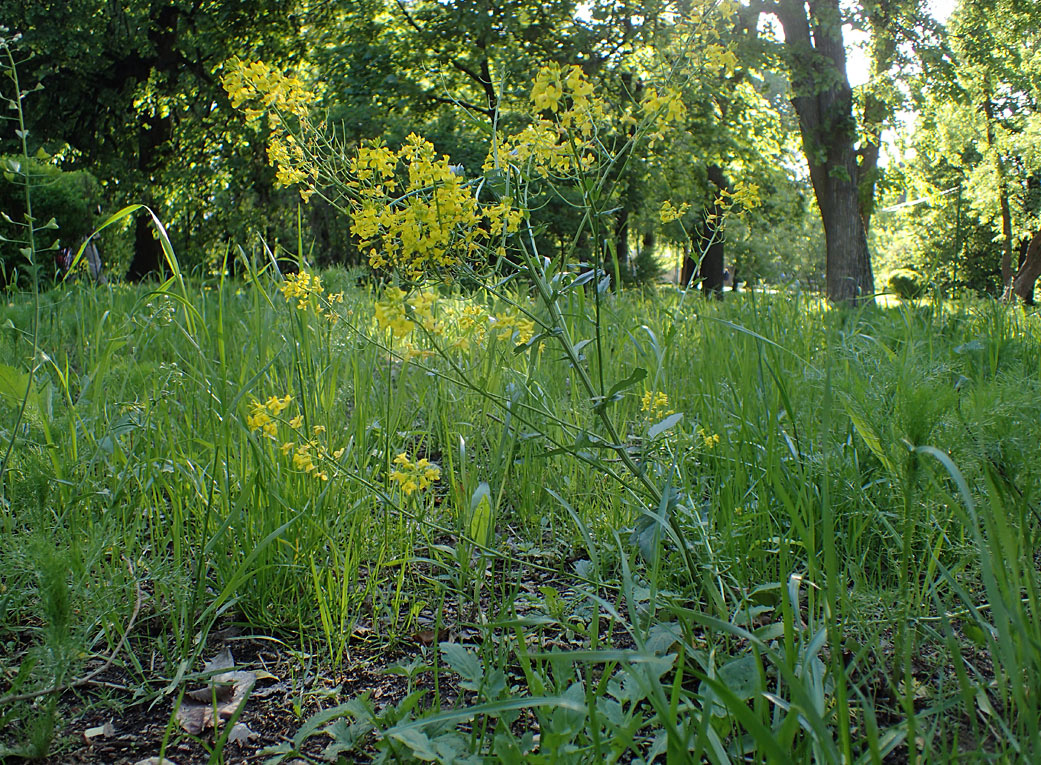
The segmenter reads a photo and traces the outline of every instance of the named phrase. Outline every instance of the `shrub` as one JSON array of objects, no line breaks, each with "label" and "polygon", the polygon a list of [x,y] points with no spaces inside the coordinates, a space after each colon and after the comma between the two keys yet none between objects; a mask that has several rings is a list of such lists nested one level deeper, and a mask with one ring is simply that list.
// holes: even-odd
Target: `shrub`
[{"label": "shrub", "polygon": [[[96,178],[85,170],[65,171],[54,165],[41,160],[14,156],[2,156],[0,162],[3,172],[0,182],[0,211],[7,216],[0,224],[0,274],[0,279],[6,282],[13,278],[14,272],[28,265],[20,250],[26,246],[24,220],[26,214],[24,184],[26,178],[31,185],[31,197],[33,213],[38,228],[53,218],[58,227],[35,231],[37,253],[58,246],[73,246],[92,232],[94,225],[94,212],[100,200],[100,187]],[[42,256],[39,265],[44,265]]]},{"label": "shrub", "polygon": [[925,292],[926,284],[923,276],[913,269],[904,268],[891,271],[887,281],[887,290],[903,300],[911,300],[919,297]]}]

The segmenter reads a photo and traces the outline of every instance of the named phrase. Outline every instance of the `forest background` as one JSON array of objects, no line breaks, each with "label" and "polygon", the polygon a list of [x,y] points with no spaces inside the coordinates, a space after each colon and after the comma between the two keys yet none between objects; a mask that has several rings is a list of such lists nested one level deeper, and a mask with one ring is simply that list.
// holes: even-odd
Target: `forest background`
[{"label": "forest background", "polygon": [[[999,295],[1023,261],[1039,219],[1041,65],[1037,49],[1041,10],[1030,2],[969,0],[936,9],[920,0],[876,0],[852,4],[746,3],[724,7],[700,33],[715,54],[682,88],[685,118],[623,166],[614,184],[610,235],[622,279],[647,282],[665,274],[685,282],[700,263],[703,287],[721,290],[724,264],[740,284],[795,282],[807,288],[824,288],[828,257],[859,259],[859,273],[847,279],[862,293],[884,288],[891,271],[910,268],[945,294],[965,290]],[[641,101],[647,83],[683,55],[682,21],[690,3],[482,0],[478,2],[258,0],[247,2],[64,2],[3,0],[0,19],[21,37],[21,80],[39,86],[27,115],[42,172],[53,176],[40,192],[39,217],[57,219],[51,240],[75,247],[106,215],[129,203],[147,203],[165,223],[185,269],[217,269],[239,245],[257,257],[303,241],[314,265],[364,266],[366,261],[349,232],[350,222],[318,197],[303,205],[296,188],[283,187],[271,162],[271,128],[242,121],[220,82],[234,59],[260,60],[313,86],[319,111],[345,146],[376,137],[395,147],[412,131],[425,136],[469,177],[479,176],[491,122],[509,123],[540,65],[576,64],[615,105]],[[160,270],[161,248],[146,217],[106,230],[100,244],[109,273],[139,280]],[[576,207],[555,196],[533,213],[546,247],[561,249],[576,226]],[[716,204],[721,192],[744,184],[757,186],[762,204],[724,225]],[[850,210],[834,208],[839,191],[814,187],[844,183],[854,189],[871,263],[849,227]],[[7,243],[1,253],[5,282],[18,281],[18,247]],[[16,219],[20,188],[0,183],[3,208]],[[0,155],[14,155],[18,138],[6,131],[0,139]],[[665,222],[659,212],[666,200],[685,213]],[[620,117],[603,129],[623,135],[630,127]],[[814,180],[815,158],[832,167]],[[829,284],[829,297],[847,299],[841,289]],[[829,226],[838,252],[828,256]],[[810,113],[826,100],[837,108]]]}]

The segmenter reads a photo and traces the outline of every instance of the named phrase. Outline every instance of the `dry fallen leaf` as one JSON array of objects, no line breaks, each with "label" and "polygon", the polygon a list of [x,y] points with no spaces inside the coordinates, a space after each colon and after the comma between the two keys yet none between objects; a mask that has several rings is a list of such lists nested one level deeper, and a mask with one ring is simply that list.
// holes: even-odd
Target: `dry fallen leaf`
[{"label": "dry fallen leaf", "polygon": [[412,635],[412,639],[416,642],[426,646],[432,645],[436,642],[443,642],[449,640],[450,630],[443,628],[439,630],[431,629],[420,631]]},{"label": "dry fallen leaf", "polygon": [[[255,674],[246,670],[221,673],[212,679],[218,685],[231,684],[231,696],[225,700],[217,699],[216,708],[219,721],[225,721],[235,715],[248,696],[255,682]],[[204,702],[195,700],[186,696],[177,712],[178,722],[185,731],[193,735],[198,735],[208,728],[215,727],[214,714],[214,704],[212,698]]]},{"label": "dry fallen leaf", "polygon": [[228,737],[228,742],[245,742],[258,737],[258,734],[250,729],[246,724],[240,722],[234,725]]},{"label": "dry fallen leaf", "polygon": [[[249,695],[256,681],[256,673],[249,671],[224,671],[211,677],[205,687],[186,692],[176,715],[178,722],[185,731],[193,735],[199,735],[208,728],[216,727],[220,722],[232,718],[239,710]],[[204,672],[216,672],[234,667],[234,661],[229,648],[226,647],[213,659],[206,663]],[[214,715],[215,710],[217,717],[215,722]]]},{"label": "dry fallen leaf", "polygon": [[204,673],[212,673],[224,670],[230,670],[234,668],[234,660],[229,647],[225,646],[220,653],[204,665]]}]

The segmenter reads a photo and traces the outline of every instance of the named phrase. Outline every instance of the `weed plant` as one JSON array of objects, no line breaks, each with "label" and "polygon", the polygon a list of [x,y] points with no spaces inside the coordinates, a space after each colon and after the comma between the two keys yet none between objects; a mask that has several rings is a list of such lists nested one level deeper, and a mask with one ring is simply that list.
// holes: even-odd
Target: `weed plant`
[{"label": "weed plant", "polygon": [[[547,69],[536,78],[534,100],[568,140],[526,167],[493,164],[486,172],[501,190],[481,205],[418,137],[403,150],[366,146],[338,187],[335,144],[282,138],[281,177],[343,205],[374,244],[376,267],[396,266],[397,281],[361,288],[342,271],[281,276],[272,264],[242,258],[243,281],[182,279],[166,239],[170,280],[146,287],[76,285],[4,301],[0,325],[0,440],[9,455],[0,478],[0,671],[7,682],[0,704],[8,751],[41,755],[51,744],[65,692],[119,692],[123,701],[179,699],[217,623],[232,619],[320,658],[331,673],[358,642],[389,650],[435,636],[394,670],[407,677],[408,695],[384,707],[364,695],[343,699],[303,721],[294,739],[268,752],[272,762],[299,757],[310,738],[322,735],[328,758],[459,762],[732,761],[832,762],[1040,757],[1038,570],[1039,329],[1037,316],[987,302],[905,304],[893,309],[830,310],[813,296],[747,293],[718,304],[681,289],[620,293],[605,277],[608,251],[586,265],[547,262],[525,234],[524,194],[541,167],[571,182],[592,169],[585,200],[593,240],[607,213],[609,168],[633,149],[629,142],[607,150],[581,116],[595,109],[580,73]],[[409,217],[449,208],[459,214],[437,248],[409,244]],[[658,129],[671,104],[664,87],[631,140]],[[118,689],[87,682],[101,659],[122,671]],[[291,128],[310,117],[288,90],[282,97]],[[498,279],[472,266],[500,248]],[[293,86],[260,66],[270,92]],[[522,156],[525,144],[512,138],[501,145],[504,156]],[[413,189],[401,168],[424,170]]]}]

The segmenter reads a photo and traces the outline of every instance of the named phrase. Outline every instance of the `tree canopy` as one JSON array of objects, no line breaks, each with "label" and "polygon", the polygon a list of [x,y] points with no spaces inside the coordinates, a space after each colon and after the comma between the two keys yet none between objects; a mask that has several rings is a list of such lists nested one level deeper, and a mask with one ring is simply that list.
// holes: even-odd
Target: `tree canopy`
[{"label": "tree canopy", "polygon": [[[488,131],[518,123],[516,109],[541,65],[578,65],[614,107],[606,113],[601,135],[608,143],[625,137],[628,107],[646,97],[645,84],[667,76],[686,55],[688,67],[676,81],[685,119],[617,168],[605,214],[621,278],[642,278],[687,258],[682,274],[718,291],[725,263],[747,281],[795,278],[812,287],[826,270],[826,294],[841,303],[873,295],[879,268],[914,267],[942,289],[1007,290],[1039,222],[1039,14],[1036,4],[1014,0],[961,0],[946,25],[932,20],[921,0],[874,0],[848,8],[834,0],[809,5],[791,0],[743,3],[647,2],[361,0],[344,4],[295,0],[65,2],[0,0],[0,16],[20,38],[22,80],[42,88],[26,99],[30,141],[56,170],[88,172],[98,180],[102,208],[146,202],[168,226],[181,258],[195,268],[212,267],[236,247],[306,241],[309,256],[320,263],[354,265],[365,262],[342,215],[317,197],[306,204],[271,168],[269,128],[243,121],[220,84],[230,61],[257,60],[309,83],[333,140],[350,147],[375,137],[395,146],[413,132],[424,135],[473,177],[479,175]],[[160,248],[145,221],[112,243],[111,254],[134,280],[160,268]],[[539,235],[559,249],[578,225],[564,190],[539,202]],[[717,203],[735,188],[756,186],[762,205],[724,226]],[[868,83],[854,87],[849,76],[851,30],[863,33]],[[665,202],[684,212],[676,219],[658,215]],[[83,225],[69,218],[66,239]],[[16,148],[5,134],[0,153]]]}]

